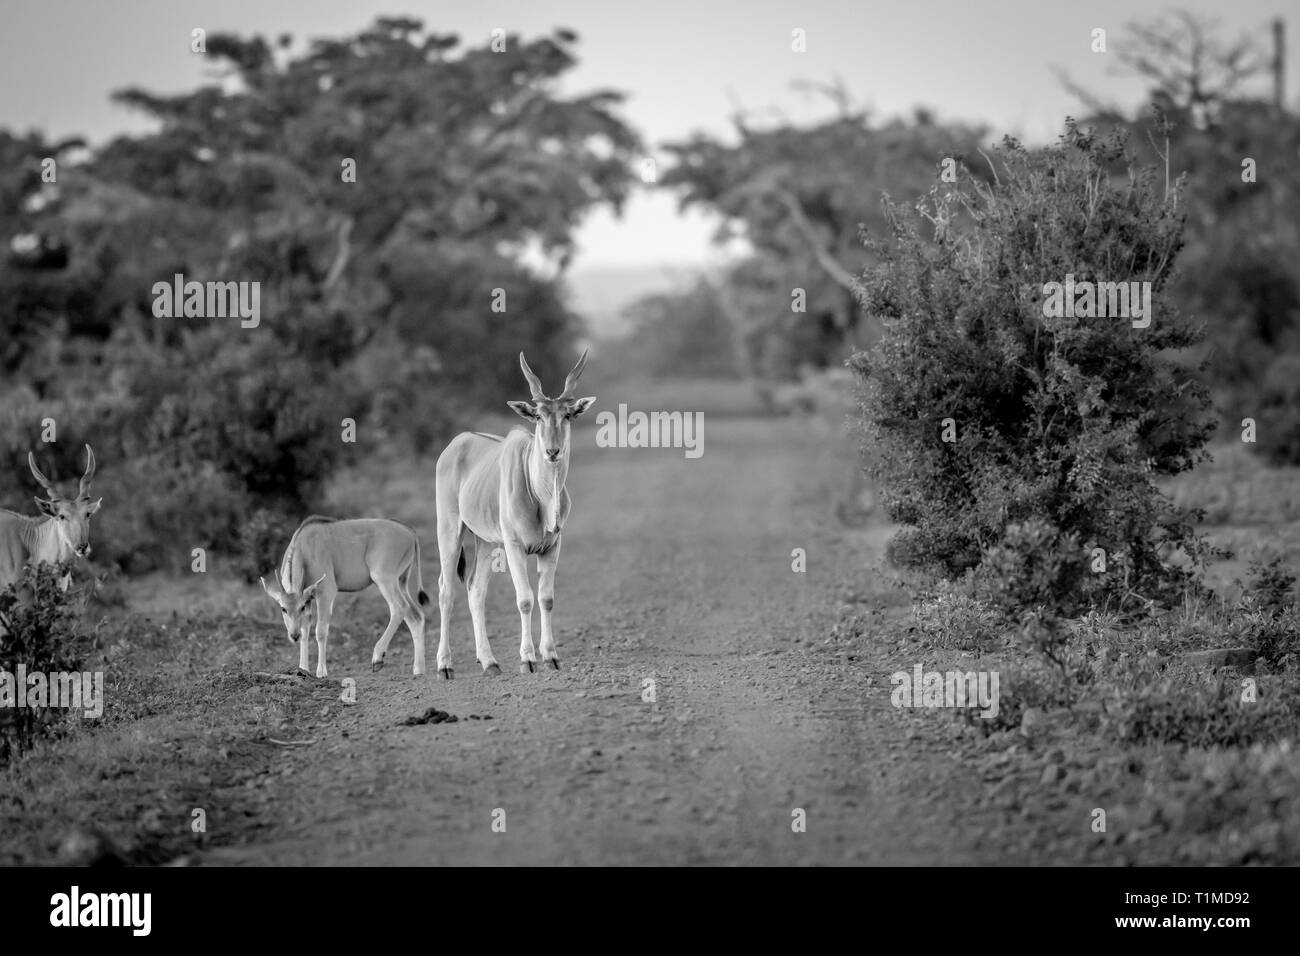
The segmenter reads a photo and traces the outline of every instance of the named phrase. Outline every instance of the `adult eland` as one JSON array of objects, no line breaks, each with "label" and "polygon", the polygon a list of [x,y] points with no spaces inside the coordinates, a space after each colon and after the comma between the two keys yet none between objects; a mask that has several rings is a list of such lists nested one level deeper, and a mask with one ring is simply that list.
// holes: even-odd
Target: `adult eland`
[{"label": "adult eland", "polygon": [[506,437],[473,431],[457,435],[438,458],[435,479],[438,544],[441,567],[439,577],[440,638],[437,661],[439,676],[449,680],[455,675],[448,640],[453,600],[452,570],[467,585],[477,658],[486,676],[501,674],[485,631],[486,594],[491,568],[491,545],[502,546],[512,580],[521,624],[520,673],[533,673],[537,660],[530,623],[534,599],[526,562],[531,554],[537,557],[542,659],[554,670],[560,667],[552,626],[555,575],[561,548],[561,533],[572,504],[565,487],[570,463],[570,422],[593,405],[595,397],[574,398],[573,391],[588,359],[585,351],[567,377],[562,391],[555,399],[544,395],[541,383],[520,352],[520,366],[531,391],[531,401],[508,401],[508,406],[533,427],[532,433],[514,429]]},{"label": "adult eland", "polygon": [[[26,565],[44,563],[57,564],[75,557],[87,557],[90,553],[90,519],[101,508],[102,498],[91,500],[90,483],[96,469],[96,461],[91,447],[86,444],[87,467],[80,480],[77,495],[71,498],[63,497],[56,487],[39,469],[34,454],[29,451],[28,462],[31,472],[49,498],[35,498],[42,515],[37,517],[28,516],[0,508],[0,589],[6,588],[20,577]],[[70,585],[70,576],[65,576],[61,587],[66,591]]]}]

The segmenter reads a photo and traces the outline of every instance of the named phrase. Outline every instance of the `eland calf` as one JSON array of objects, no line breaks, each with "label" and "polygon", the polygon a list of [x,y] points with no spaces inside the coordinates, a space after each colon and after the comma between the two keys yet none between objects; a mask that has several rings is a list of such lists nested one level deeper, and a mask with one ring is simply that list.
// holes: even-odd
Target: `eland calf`
[{"label": "eland calf", "polygon": [[[279,606],[289,639],[300,644],[300,668],[307,672],[309,663],[307,632],[313,607],[315,611],[315,635],[318,652],[317,678],[327,677],[326,654],[329,628],[335,599],[340,592],[360,592],[374,583],[388,604],[391,620],[372,651],[372,671],[381,669],[390,641],[404,620],[414,639],[414,676],[425,674],[424,608],[430,601],[422,586],[419,540],[414,530],[403,524],[381,518],[343,520],[311,515],[297,528],[287,547],[277,574],[271,584],[259,578],[265,591]],[[416,595],[409,592],[413,577]]]},{"label": "eland calf", "polygon": [[[75,498],[64,498],[50,480],[40,471],[33,454],[29,452],[28,463],[34,477],[48,495],[48,499],[35,498],[43,516],[31,517],[0,508],[0,589],[7,587],[20,577],[26,565],[44,563],[57,564],[75,557],[84,557],[90,554],[90,519],[100,508],[103,498],[92,501],[89,495],[91,481],[97,468],[93,450],[86,444],[87,465]],[[61,586],[65,592],[70,587],[70,577],[65,576]]]},{"label": "eland calf", "polygon": [[437,461],[435,486],[440,567],[439,584],[440,636],[437,662],[440,677],[452,680],[454,673],[448,639],[453,599],[452,570],[464,582],[468,566],[468,595],[478,661],[488,676],[501,674],[487,639],[485,623],[486,592],[491,569],[490,545],[502,545],[515,590],[521,626],[520,672],[533,672],[537,661],[531,630],[533,595],[526,563],[528,555],[537,555],[542,658],[551,668],[560,669],[551,620],[562,529],[570,510],[570,497],[565,487],[570,455],[570,422],[593,404],[595,397],[575,398],[572,391],[586,364],[586,351],[566,378],[563,391],[555,399],[547,398],[521,351],[519,363],[531,390],[532,400],[507,402],[519,416],[534,426],[532,434],[517,429],[504,437],[485,433],[462,433],[452,440]]}]

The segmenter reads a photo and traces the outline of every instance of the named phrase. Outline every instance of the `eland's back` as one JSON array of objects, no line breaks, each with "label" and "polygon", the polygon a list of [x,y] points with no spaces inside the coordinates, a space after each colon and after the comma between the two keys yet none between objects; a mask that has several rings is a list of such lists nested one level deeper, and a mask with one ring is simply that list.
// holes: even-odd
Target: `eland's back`
[{"label": "eland's back", "polygon": [[392,565],[409,566],[415,547],[414,531],[401,523],[382,518],[340,519],[313,516],[304,521],[293,538],[281,564],[281,581],[285,588],[296,591],[330,571],[340,592],[364,591],[372,582],[375,569]]}]

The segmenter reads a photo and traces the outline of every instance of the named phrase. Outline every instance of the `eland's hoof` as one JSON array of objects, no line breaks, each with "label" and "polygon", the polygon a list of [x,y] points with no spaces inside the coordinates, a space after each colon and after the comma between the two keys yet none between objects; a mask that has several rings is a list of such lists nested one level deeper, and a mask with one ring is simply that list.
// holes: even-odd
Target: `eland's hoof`
[{"label": "eland's hoof", "polygon": [[454,670],[449,667],[444,668],[439,668],[438,674],[442,679],[450,681],[450,680],[454,679]]},{"label": "eland's hoof", "polygon": [[498,663],[494,662],[484,669],[484,676],[489,677],[500,676],[502,672]]},{"label": "eland's hoof", "polygon": [[384,667],[385,662],[383,658],[381,658],[372,662],[372,672],[376,672],[380,670]]},{"label": "eland's hoof", "polygon": [[520,665],[520,673],[535,673],[535,664],[531,661],[523,661]]},{"label": "eland's hoof", "polygon": [[547,664],[551,669],[559,671],[560,667],[559,662],[557,658],[551,658],[546,661]]}]

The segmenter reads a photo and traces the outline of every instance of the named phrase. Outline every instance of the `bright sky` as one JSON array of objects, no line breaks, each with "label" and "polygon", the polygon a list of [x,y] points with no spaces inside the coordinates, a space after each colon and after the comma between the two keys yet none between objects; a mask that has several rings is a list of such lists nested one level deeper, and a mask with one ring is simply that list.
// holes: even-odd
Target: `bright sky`
[{"label": "bright sky", "polygon": [[[569,92],[609,86],[629,93],[624,116],[654,144],[699,129],[725,134],[734,108],[773,109],[796,121],[824,115],[825,102],[791,89],[794,81],[841,79],[856,98],[887,118],[926,104],[943,119],[982,120],[992,126],[991,142],[1007,132],[1034,143],[1054,138],[1064,115],[1081,109],[1054,77],[1055,66],[1090,89],[1126,105],[1140,102],[1142,83],[1118,73],[1112,51],[1125,42],[1125,24],[1172,8],[1143,0],[982,0],[654,0],[441,0],[31,0],[6,5],[0,41],[0,127],[41,129],[54,136],[79,133],[98,143],[117,132],[144,129],[142,120],[108,101],[108,91],[130,85],[165,93],[192,88],[204,79],[203,60],[188,51],[191,29],[306,37],[354,32],[380,15],[404,14],[422,18],[430,29],[458,33],[467,41],[486,40],[495,26],[530,36],[564,25],[578,32],[580,64],[571,75]],[[575,267],[695,263],[708,254],[711,223],[697,215],[679,215],[672,197],[646,189],[631,203],[622,221],[600,212],[583,226]],[[1300,19],[1293,4],[1277,0],[1182,0],[1177,8],[1221,18],[1224,26],[1266,39],[1269,19],[1284,15],[1291,49],[1300,48]],[[1111,54],[1091,52],[1091,30],[1105,27]],[[792,52],[792,30],[806,30],[806,53]],[[1292,66],[1288,99],[1297,101],[1296,69]]]}]

